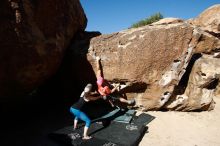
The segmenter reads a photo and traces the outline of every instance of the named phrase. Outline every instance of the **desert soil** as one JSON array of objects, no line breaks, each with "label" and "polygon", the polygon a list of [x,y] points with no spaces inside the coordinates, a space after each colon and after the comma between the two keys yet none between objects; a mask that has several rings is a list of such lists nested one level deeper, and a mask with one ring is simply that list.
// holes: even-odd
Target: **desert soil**
[{"label": "desert soil", "polygon": [[214,99],[216,103],[215,105],[215,109],[211,111],[199,112],[161,112],[155,111],[149,112],[145,112],[155,117],[155,119],[148,124],[148,129],[142,140],[138,146],[220,146],[220,98],[215,97],[217,98]]}]

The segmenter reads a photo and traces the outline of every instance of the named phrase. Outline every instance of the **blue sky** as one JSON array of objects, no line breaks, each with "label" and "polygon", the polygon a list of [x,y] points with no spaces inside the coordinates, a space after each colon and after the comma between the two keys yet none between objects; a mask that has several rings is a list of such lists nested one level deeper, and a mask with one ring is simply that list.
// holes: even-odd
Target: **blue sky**
[{"label": "blue sky", "polygon": [[116,32],[120,31],[129,27],[134,23],[140,20],[150,16],[155,13],[159,12],[165,17],[175,17],[185,19],[194,18],[198,16],[202,12],[209,7],[215,4],[220,4],[220,0],[80,0],[82,6],[87,16],[88,22],[86,30],[89,31],[99,31],[104,34],[109,33]]}]

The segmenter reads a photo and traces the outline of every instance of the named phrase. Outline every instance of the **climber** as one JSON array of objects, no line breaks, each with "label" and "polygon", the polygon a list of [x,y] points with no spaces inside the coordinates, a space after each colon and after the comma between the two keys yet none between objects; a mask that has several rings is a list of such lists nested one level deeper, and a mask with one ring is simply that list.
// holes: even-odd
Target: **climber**
[{"label": "climber", "polygon": [[98,87],[98,91],[102,96],[104,100],[108,100],[110,102],[111,106],[115,107],[114,106],[114,105],[112,101],[112,100],[115,101],[113,100],[118,100],[123,103],[125,103],[129,105],[133,105],[135,104],[135,100],[134,99],[130,100],[126,100],[126,99],[120,96],[118,95],[120,94],[112,94],[116,92],[116,91],[120,91],[121,89],[126,87],[126,85],[122,86],[124,85],[117,84],[112,85],[107,81],[104,79],[101,67],[101,59],[100,57],[96,57],[97,74],[96,76],[97,78],[97,82],[96,82]]}]

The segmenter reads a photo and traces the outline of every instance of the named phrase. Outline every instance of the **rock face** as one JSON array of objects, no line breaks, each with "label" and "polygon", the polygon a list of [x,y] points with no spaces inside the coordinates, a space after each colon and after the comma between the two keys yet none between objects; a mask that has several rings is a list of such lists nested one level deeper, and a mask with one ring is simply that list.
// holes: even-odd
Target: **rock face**
[{"label": "rock face", "polygon": [[0,17],[1,21],[0,26],[0,94],[1,99],[21,95],[30,92],[35,87],[39,85],[53,74],[55,73],[62,59],[64,52],[70,41],[77,32],[84,31],[87,21],[85,14],[78,0],[51,0],[47,1],[43,0],[33,1],[25,0],[21,1],[15,0],[1,0],[0,5]]},{"label": "rock face", "polygon": [[[103,35],[93,38],[90,42],[90,48],[88,49],[87,58],[92,65],[95,72],[96,68],[94,60],[96,56],[101,56],[104,74],[106,79],[112,82],[120,82],[123,84],[128,84],[131,86],[124,90],[127,94],[129,98],[135,97],[138,105],[148,110],[157,110],[162,108],[167,109],[172,109],[166,105],[180,93],[176,93],[175,88],[179,86],[179,83],[187,69],[193,55],[199,52],[197,49],[199,44],[200,51],[205,53],[207,45],[210,53],[214,50],[216,51],[214,46],[218,45],[218,38],[211,36],[205,32],[187,23],[182,22],[174,24],[158,25],[145,26],[140,28],[131,29],[108,35]],[[188,100],[186,105],[179,110],[189,110],[201,109],[204,105],[203,103],[195,107],[194,101]],[[202,46],[200,37],[216,40],[209,44],[204,43]],[[190,94],[188,98],[201,98],[201,96]],[[207,100],[207,105],[211,106],[212,100]],[[171,108],[178,111],[180,108]],[[209,98],[213,98],[212,97],[209,93]],[[205,38],[202,41],[207,41]],[[177,107],[178,105],[173,106]]]},{"label": "rock face", "polygon": [[216,56],[204,54],[197,60],[196,61],[194,65],[190,74],[188,84],[184,92],[185,93],[181,95],[177,95],[173,100],[173,102],[169,103],[166,107],[166,108],[186,111],[191,110],[199,110],[197,109],[205,110],[209,110],[213,108],[213,101],[214,103],[213,97],[215,96],[219,96],[217,92],[215,92],[219,89],[217,87],[220,77],[220,57],[216,58]]},{"label": "rock face", "polygon": [[[136,29],[125,30],[111,35],[104,35],[92,39],[89,50],[88,56],[88,60],[92,62],[96,56],[100,56],[102,60],[103,70],[106,79],[111,81],[118,80],[118,82],[125,82],[125,84],[129,83],[131,87],[130,89],[135,88],[137,93],[131,94],[130,97],[134,95],[137,100],[139,105],[150,108],[160,108],[167,101],[169,97],[164,98],[167,95],[171,95],[174,87],[181,78],[185,67],[191,58],[193,49],[190,45],[190,41],[193,33],[193,28],[186,24],[181,24],[163,26],[147,26]],[[96,67],[94,63],[94,68]]]}]

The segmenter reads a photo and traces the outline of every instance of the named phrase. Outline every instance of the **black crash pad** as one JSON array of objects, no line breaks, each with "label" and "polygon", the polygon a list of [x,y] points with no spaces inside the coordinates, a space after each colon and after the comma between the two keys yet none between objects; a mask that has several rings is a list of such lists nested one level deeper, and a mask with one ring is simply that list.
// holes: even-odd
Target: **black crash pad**
[{"label": "black crash pad", "polygon": [[150,115],[146,114],[142,114],[138,116],[134,116],[130,123],[124,123],[113,121],[107,121],[110,123],[104,125],[96,123],[92,123],[90,129],[89,128],[89,133],[93,138],[89,140],[82,140],[82,136],[84,124],[80,124],[79,128],[75,130],[74,131],[72,126],[65,127],[54,132],[50,134],[50,137],[58,142],[66,145],[75,146],[85,146],[89,145],[102,146],[134,146],[138,145],[140,141],[145,133],[147,129],[146,124],[147,124],[154,119],[154,117]]}]

